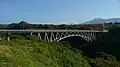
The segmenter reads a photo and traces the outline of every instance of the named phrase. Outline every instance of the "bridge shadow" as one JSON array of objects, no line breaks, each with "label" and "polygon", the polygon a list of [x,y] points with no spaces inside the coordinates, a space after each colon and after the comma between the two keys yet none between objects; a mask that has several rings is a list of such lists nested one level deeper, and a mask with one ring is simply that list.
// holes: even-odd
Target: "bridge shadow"
[{"label": "bridge shadow", "polygon": [[72,37],[68,37],[61,40],[58,42],[69,42],[69,43],[72,47],[77,49],[81,49],[89,44],[89,42],[79,36],[70,36]]},{"label": "bridge shadow", "polygon": [[84,39],[79,36],[70,36],[72,37],[68,37],[61,40],[58,42],[68,42],[72,47],[81,51],[82,51],[84,56],[88,56],[89,57],[94,58],[98,56],[96,53],[96,50],[99,49],[95,47],[100,47],[98,45],[94,45],[93,42],[95,41],[89,42],[88,41]]}]

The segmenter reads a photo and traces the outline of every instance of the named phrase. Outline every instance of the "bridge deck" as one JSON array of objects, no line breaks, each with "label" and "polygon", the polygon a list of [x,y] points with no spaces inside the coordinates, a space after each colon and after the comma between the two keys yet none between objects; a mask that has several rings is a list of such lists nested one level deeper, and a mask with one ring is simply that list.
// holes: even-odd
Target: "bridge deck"
[{"label": "bridge deck", "polygon": [[108,32],[108,30],[0,30],[0,32],[17,32],[15,33],[20,32]]}]

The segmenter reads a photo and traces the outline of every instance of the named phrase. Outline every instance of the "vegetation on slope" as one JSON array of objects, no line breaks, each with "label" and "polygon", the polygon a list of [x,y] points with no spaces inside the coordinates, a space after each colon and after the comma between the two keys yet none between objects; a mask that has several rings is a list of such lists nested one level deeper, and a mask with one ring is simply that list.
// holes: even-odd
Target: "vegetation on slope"
[{"label": "vegetation on slope", "polygon": [[77,52],[72,50],[71,47],[65,46],[64,47],[65,43],[64,45],[59,43],[49,43],[42,41],[36,39],[35,41],[34,39],[32,40],[25,39],[21,40],[20,39],[16,40],[6,41],[7,40],[0,41],[0,67],[90,67],[87,61],[83,58],[81,54]]},{"label": "vegetation on slope", "polygon": [[101,38],[97,38],[97,40],[93,41],[92,44],[88,45],[86,46],[88,47],[83,47],[82,50],[83,51],[85,56],[90,57],[88,58],[87,58],[89,62],[89,64],[93,67],[120,67],[120,53],[119,55],[120,49],[120,34],[119,36],[120,32],[120,27],[112,27],[109,31],[109,32],[104,35],[103,34]]}]

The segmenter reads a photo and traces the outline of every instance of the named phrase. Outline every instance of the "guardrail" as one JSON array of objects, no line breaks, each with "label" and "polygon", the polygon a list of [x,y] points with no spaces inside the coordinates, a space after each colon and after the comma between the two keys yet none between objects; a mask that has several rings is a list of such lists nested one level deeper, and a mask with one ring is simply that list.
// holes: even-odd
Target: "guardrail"
[{"label": "guardrail", "polygon": [[0,32],[108,32],[108,30],[0,30]]}]

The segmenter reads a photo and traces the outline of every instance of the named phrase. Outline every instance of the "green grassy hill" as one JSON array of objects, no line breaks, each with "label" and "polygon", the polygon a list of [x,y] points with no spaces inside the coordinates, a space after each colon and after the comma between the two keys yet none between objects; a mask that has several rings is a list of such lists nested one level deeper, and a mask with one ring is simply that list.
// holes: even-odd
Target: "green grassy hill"
[{"label": "green grassy hill", "polygon": [[[1,37],[3,38],[1,42],[0,40],[0,67],[120,67],[120,62],[118,61],[117,60],[115,56],[109,55],[106,53],[102,52],[97,52],[97,50],[95,49],[101,49],[102,45],[101,46],[101,47],[97,47],[100,46],[98,40],[93,44],[88,45],[85,49],[85,51],[81,49],[76,49],[71,46],[68,44],[64,42],[65,43],[60,43],[52,42],[52,43],[39,40],[39,39],[34,36],[25,36],[15,35],[11,35],[11,39],[10,41],[4,40],[7,38],[5,37]],[[91,58],[89,55],[89,53],[94,55],[94,53],[95,51],[99,54],[94,56],[96,56],[95,58]],[[84,53],[88,53],[88,55],[84,55]],[[105,44],[104,44],[105,47],[107,45]],[[108,46],[107,50],[109,48]]]},{"label": "green grassy hill", "polygon": [[90,67],[88,63],[82,56],[79,52],[73,51],[69,45],[69,47],[59,43],[48,43],[43,41],[37,40],[33,40],[21,39],[23,40],[17,39],[19,40],[14,40],[8,41],[6,40],[0,41],[0,67]]}]

